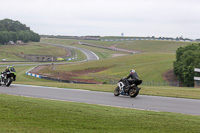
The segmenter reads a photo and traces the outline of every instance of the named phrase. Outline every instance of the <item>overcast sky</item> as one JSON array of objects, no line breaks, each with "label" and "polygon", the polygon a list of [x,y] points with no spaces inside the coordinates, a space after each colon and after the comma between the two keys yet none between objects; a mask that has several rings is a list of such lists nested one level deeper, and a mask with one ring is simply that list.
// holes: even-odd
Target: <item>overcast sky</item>
[{"label": "overcast sky", "polygon": [[0,20],[7,18],[14,20],[17,20],[31,28],[35,32],[40,34],[57,35],[73,35],[82,36],[89,35],[112,36],[120,36],[123,32],[125,36],[145,36],[168,37],[181,37],[195,39],[200,38],[200,0],[0,0]]}]

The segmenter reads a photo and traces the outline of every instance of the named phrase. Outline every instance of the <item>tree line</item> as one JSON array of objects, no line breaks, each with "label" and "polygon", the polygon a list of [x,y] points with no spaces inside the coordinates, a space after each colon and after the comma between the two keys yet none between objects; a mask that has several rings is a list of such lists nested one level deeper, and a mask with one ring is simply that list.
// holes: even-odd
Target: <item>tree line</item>
[{"label": "tree line", "polygon": [[38,34],[34,32],[28,27],[24,24],[23,24],[18,21],[14,21],[10,19],[3,19],[5,20],[0,20],[0,44],[6,44],[10,41],[17,42],[15,41],[20,40],[24,42],[32,41],[34,42],[38,42],[40,41],[40,37],[39,34]]},{"label": "tree line", "polygon": [[199,76],[197,72],[196,74],[194,71],[194,68],[200,68],[200,43],[198,44],[194,44],[183,47],[178,48],[176,52],[176,61],[174,63],[174,72],[175,74],[178,78],[180,80],[187,86],[189,87],[193,87],[194,85],[194,76]]}]

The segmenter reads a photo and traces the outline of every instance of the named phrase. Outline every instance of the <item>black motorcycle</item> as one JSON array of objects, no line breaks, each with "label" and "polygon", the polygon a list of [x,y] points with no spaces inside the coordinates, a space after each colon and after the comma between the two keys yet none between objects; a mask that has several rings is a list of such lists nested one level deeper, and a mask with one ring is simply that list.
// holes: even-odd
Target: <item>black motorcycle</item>
[{"label": "black motorcycle", "polygon": [[139,86],[142,82],[142,80],[138,80],[136,81],[132,84],[131,85],[127,90],[126,88],[128,81],[126,78],[123,78],[119,80],[118,85],[114,91],[114,94],[115,96],[124,95],[132,97],[136,97],[138,95],[141,88],[138,88],[138,84]]},{"label": "black motorcycle", "polygon": [[1,72],[1,81],[0,85],[3,84],[7,86],[7,87],[10,86],[11,82],[12,84],[13,78],[12,73],[10,72]]}]

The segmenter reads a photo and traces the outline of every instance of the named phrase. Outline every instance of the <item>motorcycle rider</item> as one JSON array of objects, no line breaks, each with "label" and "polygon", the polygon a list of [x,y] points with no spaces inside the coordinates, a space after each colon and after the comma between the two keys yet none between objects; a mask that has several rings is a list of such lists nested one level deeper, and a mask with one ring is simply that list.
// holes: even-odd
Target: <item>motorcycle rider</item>
[{"label": "motorcycle rider", "polygon": [[[132,84],[134,84],[135,81],[139,80],[138,74],[136,73],[134,69],[133,69],[129,71],[131,72],[130,73],[126,78],[128,82],[126,84],[125,91],[126,91],[130,88]],[[132,79],[129,79],[130,78]]]},{"label": "motorcycle rider", "polygon": [[[16,72],[13,66],[7,66],[4,72],[3,73],[2,71],[3,75],[8,72],[10,72],[12,77],[13,77],[14,82],[16,79]],[[1,77],[1,81],[3,81],[4,77]]]}]

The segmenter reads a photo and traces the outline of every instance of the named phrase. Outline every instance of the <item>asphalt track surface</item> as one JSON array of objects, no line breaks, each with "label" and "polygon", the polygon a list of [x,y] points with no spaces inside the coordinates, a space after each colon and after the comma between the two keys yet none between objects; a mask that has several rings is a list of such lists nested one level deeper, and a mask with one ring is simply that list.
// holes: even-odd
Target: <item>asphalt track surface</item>
[{"label": "asphalt track surface", "polygon": [[63,48],[67,48],[68,50],[68,48],[77,49],[81,51],[87,56],[87,60],[98,60],[99,58],[95,53],[89,50],[82,48],[72,46],[64,45],[56,44],[52,43],[42,42],[42,43],[51,45]]},{"label": "asphalt track surface", "polygon": [[191,99],[177,98],[165,97],[153,96],[139,95],[135,98],[131,98],[128,96],[114,96],[113,93],[107,92],[100,92],[83,90],[62,88],[48,87],[35,86],[23,85],[12,84],[10,87],[2,86],[0,86],[0,93],[7,94],[32,97],[48,99],[64,101],[68,101],[84,103],[101,105],[118,107],[127,108],[131,108],[135,109],[146,110],[162,112],[169,112],[186,114],[193,115],[200,115],[200,100]]}]

